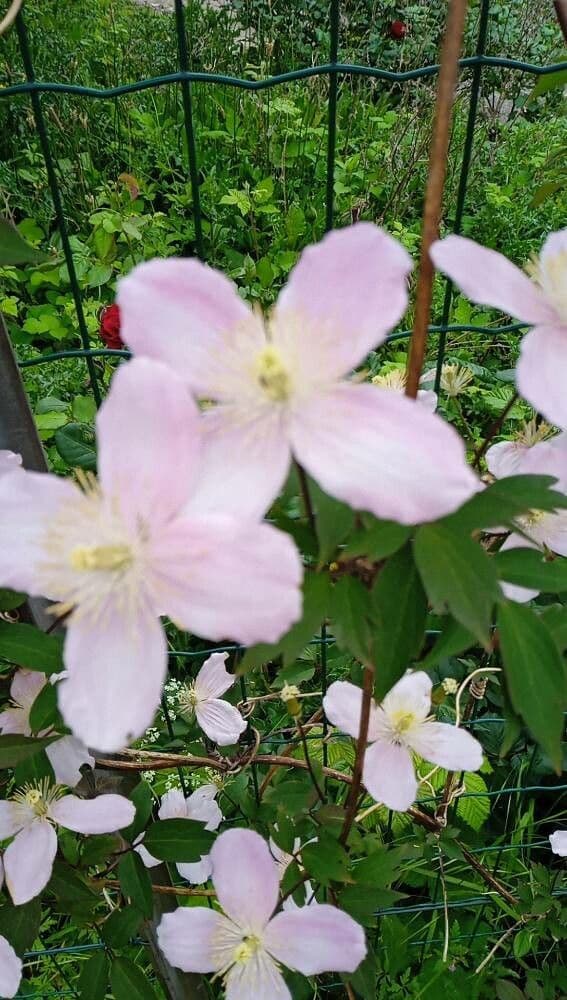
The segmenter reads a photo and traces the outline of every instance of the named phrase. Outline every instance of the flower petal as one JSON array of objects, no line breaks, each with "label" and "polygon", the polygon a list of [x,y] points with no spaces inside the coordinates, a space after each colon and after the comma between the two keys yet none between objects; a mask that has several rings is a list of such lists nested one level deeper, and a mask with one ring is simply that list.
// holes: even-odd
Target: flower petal
[{"label": "flower petal", "polygon": [[481,744],[465,729],[449,724],[434,722],[425,722],[420,726],[410,730],[406,735],[407,740],[411,745],[412,749],[426,760],[449,770],[477,771],[481,766],[483,759],[483,752]]},{"label": "flower petal", "polygon": [[[162,575],[166,597],[163,609],[173,621],[201,636],[214,641],[230,639],[249,645],[260,642],[274,643],[300,618],[302,568],[296,548],[288,536],[269,525],[240,521],[224,515],[179,518],[166,529],[154,546],[152,557],[154,570]],[[191,571],[187,573],[187,553],[191,553]]]},{"label": "flower petal", "polygon": [[157,259],[139,265],[118,284],[117,302],[121,311],[121,334],[133,353],[166,362],[177,372],[181,372],[193,391],[202,396],[216,398],[215,391],[231,340],[239,327],[253,325],[253,314],[239,296],[233,283],[221,273],[194,259]]},{"label": "flower petal", "polygon": [[22,804],[13,802],[8,800],[0,800],[0,840],[5,840],[17,833],[20,830],[33,822],[35,815],[32,809]]},{"label": "flower petal", "polygon": [[380,518],[391,519],[404,524],[414,524],[434,520],[453,512],[480,489],[478,479],[466,462],[464,445],[455,430],[440,417],[407,397],[373,386],[342,383],[327,392],[318,394],[298,408],[291,424],[292,446],[297,459],[328,493],[358,509],[370,511]]},{"label": "flower petal", "polygon": [[423,671],[407,672],[391,689],[385,697],[382,704],[385,713],[389,716],[393,714],[411,714],[418,720],[422,721],[428,716],[431,706],[431,698],[432,682],[429,676]]},{"label": "flower petal", "polygon": [[449,276],[472,301],[498,309],[502,312],[530,324],[552,322],[557,319],[554,312],[542,293],[523,271],[498,252],[480,245],[464,237],[452,235],[434,243],[430,250],[430,255],[436,268]]},{"label": "flower petal", "polygon": [[73,788],[79,783],[82,777],[80,768],[86,764],[93,769],[95,765],[95,759],[89,752],[83,743],[75,737],[68,735],[56,741],[46,748],[46,753],[53,768],[55,779],[57,783]]},{"label": "flower petal", "polygon": [[226,1000],[261,1000],[292,1000],[292,996],[276,964],[265,951],[260,948],[248,962],[234,964],[227,974],[226,983]]},{"label": "flower petal", "polygon": [[4,853],[6,884],[15,905],[22,905],[36,896],[45,888],[51,876],[53,863],[57,850],[57,835],[48,821],[36,819],[31,825],[20,831]]},{"label": "flower petal", "polygon": [[[500,586],[505,596],[509,599],[520,603],[524,603],[531,600],[537,596],[540,591],[508,583],[501,581]],[[501,546],[500,551],[504,551],[516,548],[528,548],[537,549],[538,545],[534,542],[530,544],[528,539],[516,533],[511,533]],[[551,517],[552,515],[543,515]]]},{"label": "flower petal", "polygon": [[207,658],[200,669],[195,682],[195,693],[200,699],[219,698],[235,683],[235,675],[228,672],[225,667],[225,663],[228,658],[228,653],[215,653]]},{"label": "flower petal", "polygon": [[93,799],[81,799],[73,795],[66,795],[52,804],[50,811],[50,816],[55,822],[72,831],[85,834],[102,834],[115,832],[128,826],[133,822],[135,815],[135,805],[122,795],[114,794],[102,794]]},{"label": "flower petal", "polygon": [[22,464],[22,456],[13,452],[13,451],[2,449],[0,452],[0,476],[1,476],[11,473],[20,469]]},{"label": "flower petal", "polygon": [[182,508],[188,496],[191,482],[196,473],[200,451],[200,435],[201,423],[198,410],[181,378],[167,366],[141,357],[121,366],[114,375],[110,392],[97,414],[98,466],[102,492],[131,516],[148,518],[150,523],[158,518],[164,520]]},{"label": "flower petal", "polygon": [[520,394],[549,420],[563,429],[567,429],[567,397],[564,374],[567,369],[567,326],[539,326],[527,334],[522,341],[519,359],[516,370],[516,381]]},{"label": "flower petal", "polygon": [[[362,689],[347,681],[335,681],[329,687],[323,699],[323,706],[328,720],[343,732],[356,739],[359,734],[362,699]],[[373,742],[379,736],[379,719],[381,712],[373,702],[371,706],[368,734],[368,742]]]},{"label": "flower petal", "polygon": [[329,971],[344,972],[354,972],[366,955],[367,949],[363,930],[350,916],[337,908],[326,904],[316,904],[278,914],[269,922],[264,935],[264,945],[271,955],[282,964],[307,976],[316,975]]},{"label": "flower petal", "polygon": [[258,834],[250,830],[234,828],[223,832],[216,840],[210,853],[213,869],[213,881],[219,903],[227,915],[239,926],[260,934],[277,905],[279,886],[277,867],[270,853],[268,845]]},{"label": "flower petal", "polygon": [[76,497],[77,489],[70,481],[54,475],[21,471],[17,474],[0,477],[0,508],[2,512],[0,523],[0,586],[23,591],[34,596],[44,596],[57,601],[61,595],[50,591],[45,572],[41,572],[41,564],[44,558],[42,543],[47,524],[65,504]]},{"label": "flower petal", "polygon": [[486,463],[489,472],[498,479],[521,474],[521,468],[524,460],[527,447],[514,441],[501,441],[487,449],[486,455]]},{"label": "flower petal", "polygon": [[7,707],[0,715],[0,731],[2,735],[15,734],[31,736],[31,729],[29,723],[29,712],[23,709],[16,707]]},{"label": "flower petal", "polygon": [[122,619],[116,611],[111,611],[101,620],[71,619],[65,642],[65,659],[68,675],[58,686],[59,707],[66,723],[86,745],[107,752],[116,751],[143,734],[153,721],[166,673],[167,660],[165,636],[158,620],[140,615],[135,619]]},{"label": "flower petal", "polygon": [[206,829],[210,831],[216,830],[222,821],[223,818],[221,810],[215,799],[218,789],[213,785],[206,785],[198,789],[189,796],[186,801],[187,814],[188,818],[206,823]]},{"label": "flower petal", "polygon": [[417,782],[410,753],[405,746],[381,741],[373,744],[366,749],[363,771],[363,783],[372,797],[392,810],[404,811],[410,807],[415,799],[417,791]]},{"label": "flower petal", "polygon": [[567,830],[563,831],[556,831],[549,836],[550,843],[552,852],[562,857],[567,857]]},{"label": "flower petal", "polygon": [[6,998],[13,998],[18,991],[22,974],[22,962],[14,950],[5,937],[0,936],[0,996]]},{"label": "flower petal", "polygon": [[47,682],[46,676],[40,672],[22,669],[18,669],[14,675],[10,689],[10,694],[13,701],[23,708],[29,710],[40,692]]},{"label": "flower petal", "polygon": [[407,307],[407,278],[413,266],[409,253],[394,239],[370,222],[361,223],[329,233],[318,243],[304,250],[277,302],[274,321],[276,343],[279,330],[286,338],[286,327],[295,326],[301,338],[295,346],[304,365],[323,377],[334,378],[348,372],[362,361],[373,348],[381,343],[403,315]]},{"label": "flower petal", "polygon": [[162,797],[158,814],[160,820],[175,818],[188,818],[187,803],[184,795],[181,789],[170,789]]},{"label": "flower petal", "polygon": [[216,947],[216,939],[223,926],[227,922],[221,914],[213,910],[200,906],[194,907],[180,907],[171,913],[166,913],[161,919],[157,933],[159,946],[170,964],[187,972],[207,973],[217,971],[223,967],[224,962]]},{"label": "flower petal", "polygon": [[282,423],[282,416],[276,408],[258,415],[246,408],[222,404],[204,412],[202,417],[203,439],[202,459],[198,478],[185,510],[194,513],[224,513],[242,517],[261,518],[281,490],[288,472],[291,456],[288,438]]},{"label": "flower petal", "polygon": [[209,854],[201,857],[200,862],[190,863],[178,863],[176,867],[181,877],[193,884],[202,884],[208,881],[212,872],[212,865]]},{"label": "flower petal", "polygon": [[151,855],[149,851],[144,847],[143,843],[139,843],[133,848],[139,855],[143,863],[146,868],[151,868],[159,866],[162,862]]},{"label": "flower petal", "polygon": [[224,701],[217,699],[208,699],[197,704],[195,710],[197,722],[206,735],[220,746],[230,746],[237,742],[241,733],[247,728],[247,723],[235,707]]}]

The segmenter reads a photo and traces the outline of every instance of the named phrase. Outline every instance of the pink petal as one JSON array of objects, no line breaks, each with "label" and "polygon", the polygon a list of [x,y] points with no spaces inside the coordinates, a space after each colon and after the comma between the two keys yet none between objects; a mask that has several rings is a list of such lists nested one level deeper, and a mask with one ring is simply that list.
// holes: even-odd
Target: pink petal
[{"label": "pink petal", "polygon": [[480,304],[493,307],[526,323],[548,323],[556,320],[555,313],[542,293],[526,274],[498,252],[484,247],[465,237],[452,235],[433,244],[429,254],[436,268],[450,277],[469,298]]},{"label": "pink petal", "polygon": [[316,904],[276,915],[267,926],[264,937],[265,947],[278,962],[307,976],[316,975],[329,971],[344,972],[354,972],[366,955],[367,949],[363,930],[349,915],[333,906],[322,904]]},{"label": "pink petal", "polygon": [[188,818],[187,805],[185,797],[180,789],[172,789],[167,792],[162,797],[158,814],[160,820],[175,818]]},{"label": "pink petal", "polygon": [[317,394],[298,408],[291,422],[292,445],[297,459],[328,493],[358,509],[370,511],[380,518],[391,519],[404,524],[414,524],[437,519],[454,511],[479,489],[478,480],[466,462],[464,445],[455,430],[440,417],[404,396],[372,385],[355,385],[343,383],[324,393]]},{"label": "pink petal", "polygon": [[365,786],[372,797],[392,810],[404,811],[410,807],[415,799],[417,791],[417,782],[410,753],[405,747],[397,744],[379,741],[367,748],[364,761],[363,780]]},{"label": "pink petal", "polygon": [[40,570],[45,558],[43,544],[46,527],[64,505],[76,497],[77,489],[70,481],[53,475],[23,471],[15,475],[0,477],[0,508],[2,515],[0,522],[0,586],[22,591],[35,596],[44,596],[57,601],[61,595],[51,592],[48,583],[50,577]]},{"label": "pink petal", "polygon": [[223,832],[216,840],[210,853],[213,869],[213,882],[219,902],[225,912],[237,925],[254,933],[261,933],[278,903],[279,882],[277,867],[270,853],[268,845],[258,834],[250,830],[235,828]]},{"label": "pink petal", "polygon": [[0,800],[0,840],[4,840],[11,837],[24,827],[33,821],[35,815],[30,807],[28,810],[24,805],[7,800]]},{"label": "pink petal", "polygon": [[206,785],[198,789],[187,798],[186,802],[187,814],[188,818],[204,822],[207,830],[211,831],[216,830],[222,821],[223,817],[220,808],[215,800],[218,789],[213,785]]},{"label": "pink petal", "polygon": [[158,940],[159,946],[170,964],[187,972],[207,973],[217,971],[224,965],[223,957],[216,946],[216,940],[224,925],[228,923],[220,913],[202,906],[180,907],[173,912],[164,914],[158,927]]},{"label": "pink petal", "polygon": [[202,418],[204,437],[202,459],[196,484],[186,507],[186,511],[196,513],[225,513],[243,517],[261,518],[280,491],[288,472],[290,463],[290,447],[282,420],[284,414],[277,408],[257,414],[246,407],[222,405],[206,410]]},{"label": "pink petal", "polygon": [[551,845],[552,852],[562,857],[567,857],[567,830],[565,831],[556,831],[549,836],[550,845]]},{"label": "pink petal", "polygon": [[556,424],[563,429],[567,429],[567,394],[565,390],[565,372],[567,368],[567,326],[540,326],[528,333],[522,341],[520,355],[516,371],[516,381],[520,394],[550,421]]},{"label": "pink petal", "polygon": [[406,737],[413,750],[427,761],[438,765],[449,770],[477,771],[481,766],[483,759],[482,745],[466,730],[456,726],[437,722],[425,722],[420,726],[408,731]]},{"label": "pink petal", "polygon": [[128,276],[119,282],[117,300],[121,313],[121,335],[134,354],[164,361],[183,376],[198,395],[216,397],[215,392],[226,356],[226,348],[238,327],[249,325],[253,317],[251,311],[240,298],[233,283],[219,272],[193,259],[152,260],[137,266]]},{"label": "pink petal", "polygon": [[158,706],[167,666],[166,640],[159,621],[148,616],[122,617],[117,609],[100,620],[72,619],[67,631],[64,652],[68,675],[58,686],[59,707],[66,723],[85,745],[109,752],[118,750],[143,734],[151,724]]},{"label": "pink petal", "polygon": [[431,698],[432,682],[429,676],[423,671],[407,672],[392,688],[385,697],[382,704],[385,713],[389,716],[395,713],[411,713],[419,720],[424,720],[429,714],[431,707]]},{"label": "pink petal", "polygon": [[292,1000],[292,996],[276,964],[265,951],[259,949],[251,960],[245,963],[234,964],[227,974],[226,983],[226,1000],[268,1000]]},{"label": "pink petal", "polygon": [[[276,641],[300,618],[302,569],[297,551],[290,537],[268,525],[244,522],[224,515],[176,519],[154,544],[152,563],[155,572],[161,574],[164,584],[164,610],[174,622],[203,637],[215,641],[230,639],[247,644]],[[187,571],[187,553],[191,553],[191,569]]]},{"label": "pink petal", "polygon": [[22,462],[21,455],[17,454],[12,451],[2,449],[0,452],[0,476],[1,476],[11,473],[20,469]]},{"label": "pink petal", "polygon": [[502,441],[490,447],[487,451],[485,456],[488,470],[492,475],[498,479],[521,474],[522,465],[527,450],[527,446],[513,441]]},{"label": "pink petal", "polygon": [[40,692],[46,684],[47,680],[46,676],[36,671],[32,671],[20,669],[14,674],[10,690],[10,694],[13,701],[23,708],[29,710]]},{"label": "pink petal", "polygon": [[225,663],[228,658],[228,653],[213,653],[203,664],[197,676],[195,683],[195,692],[200,699],[220,698],[235,682],[235,675],[228,672],[225,667]]},{"label": "pink petal", "polygon": [[4,883],[4,867],[2,858],[0,855],[0,889],[1,889]]},{"label": "pink petal", "polygon": [[200,418],[198,410],[181,378],[165,365],[142,358],[121,366],[114,375],[110,392],[97,414],[98,461],[99,477],[103,492],[111,502],[116,501],[124,512],[136,518],[145,517],[151,523],[157,519],[165,520],[181,508],[187,499],[191,482],[196,473],[200,451]]},{"label": "pink petal", "polygon": [[201,857],[200,862],[190,863],[178,863],[176,867],[181,877],[193,884],[202,884],[208,881],[212,872],[212,865],[209,854]]},{"label": "pink petal", "polygon": [[139,855],[145,867],[150,868],[156,867],[162,863],[161,861],[152,856],[148,850],[144,847],[143,843],[139,843],[133,848]]},{"label": "pink petal", "polygon": [[550,259],[567,252],[567,227],[563,229],[549,234],[544,243],[540,255],[540,261],[545,265],[549,266]]},{"label": "pink petal", "polygon": [[31,729],[29,723],[29,712],[20,708],[14,707],[7,707],[0,715],[0,731],[3,735],[14,734],[29,736],[31,735]]},{"label": "pink petal", "polygon": [[36,819],[31,825],[20,831],[4,853],[6,884],[15,905],[22,905],[36,896],[45,888],[51,876],[53,863],[57,850],[57,835],[48,821]]},{"label": "pink petal", "polygon": [[[323,700],[323,706],[328,720],[343,732],[356,739],[359,734],[362,699],[362,689],[347,681],[335,681],[329,687]],[[368,736],[369,742],[373,742],[379,735],[378,722],[380,713],[374,702],[371,706]]]},{"label": "pink petal", "polygon": [[546,475],[554,476],[558,481],[553,488],[562,492],[567,492],[567,451],[566,444],[567,436],[563,433],[550,440],[539,442],[531,447],[524,450],[523,458],[521,466],[521,474]]},{"label": "pink petal", "polygon": [[73,788],[79,783],[82,777],[80,769],[85,764],[94,769],[95,759],[81,741],[72,736],[68,735],[56,741],[46,748],[46,753],[52,766],[57,783]]},{"label": "pink petal", "polygon": [[[540,591],[500,581],[500,586],[505,596],[509,599],[520,603],[524,603],[533,599],[539,594]],[[516,548],[528,548],[537,549],[538,545],[535,542],[531,544],[528,539],[518,534],[510,534],[501,547],[500,551],[504,551]]]},{"label": "pink petal", "polygon": [[197,704],[195,711],[198,724],[208,737],[220,746],[229,746],[237,742],[241,733],[247,728],[247,723],[235,707],[224,701],[217,699],[210,699]]},{"label": "pink petal", "polygon": [[438,397],[436,392],[432,390],[418,390],[417,397],[417,401],[422,405],[430,412],[435,412],[438,402]]},{"label": "pink petal", "polygon": [[72,795],[67,795],[57,801],[51,806],[50,815],[55,822],[72,831],[85,834],[101,834],[115,832],[130,825],[133,821],[135,816],[135,808],[132,802],[121,795],[115,794],[102,794],[93,799],[81,799]]},{"label": "pink petal", "polygon": [[6,998],[13,998],[18,991],[22,974],[22,962],[8,941],[2,936],[0,936],[0,996]]},{"label": "pink petal", "polygon": [[381,343],[403,315],[407,307],[407,278],[412,267],[411,259],[403,247],[383,230],[368,222],[361,223],[328,233],[321,242],[304,250],[277,302],[275,313],[275,343],[278,330],[293,324],[299,327],[303,338],[297,347],[304,364],[322,376],[334,378],[348,372],[362,361],[373,348]]}]

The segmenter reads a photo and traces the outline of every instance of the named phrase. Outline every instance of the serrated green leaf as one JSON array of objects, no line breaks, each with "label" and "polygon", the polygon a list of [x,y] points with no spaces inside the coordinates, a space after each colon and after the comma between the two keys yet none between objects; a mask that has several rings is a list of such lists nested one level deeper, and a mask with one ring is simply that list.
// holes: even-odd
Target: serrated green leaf
[{"label": "serrated green leaf", "polygon": [[171,861],[183,863],[199,861],[202,855],[208,854],[214,841],[214,834],[205,829],[205,825],[195,820],[181,818],[161,820],[155,822],[148,827],[144,839],[144,846],[154,857],[164,861]]},{"label": "serrated green leaf", "polygon": [[426,596],[413,558],[411,545],[407,544],[388,560],[380,572],[371,593],[373,615],[375,662],[376,667],[374,689],[375,695],[380,701],[404,673],[412,661],[419,653],[425,637],[426,605]]},{"label": "serrated green leaf", "polygon": [[464,784],[467,792],[480,797],[459,797],[457,801],[456,815],[461,819],[472,829],[478,832],[482,827],[490,815],[490,799],[479,794],[487,791],[487,786],[481,775],[477,773],[467,772],[464,779]]},{"label": "serrated green leaf", "polygon": [[12,623],[0,622],[0,659],[4,659],[16,665],[48,674],[63,671],[63,639],[59,636],[48,635],[31,625],[20,623]]},{"label": "serrated green leaf", "polygon": [[82,967],[78,982],[78,986],[80,995],[80,1000],[105,1000],[107,989],[109,976],[110,966],[109,960],[105,952],[101,950],[93,955],[86,961]]},{"label": "serrated green leaf", "polygon": [[78,423],[70,423],[55,432],[55,444],[61,458],[72,468],[80,468],[87,471],[96,471],[96,458],[95,433],[89,425]]},{"label": "serrated green leaf", "polygon": [[499,609],[498,623],[501,651],[507,686],[513,707],[524,720],[533,736],[546,752],[559,772],[561,764],[561,739],[563,728],[563,713],[566,703],[566,680],[564,663],[554,639],[539,616],[530,608],[507,600]]},{"label": "serrated green leaf", "polygon": [[489,645],[493,606],[501,596],[493,564],[481,547],[470,538],[453,530],[446,524],[440,522],[419,528],[414,543],[415,560],[426,592],[435,610],[443,611],[446,607],[456,620],[470,632],[486,647]]},{"label": "serrated green leaf", "polygon": [[344,848],[337,840],[325,831],[320,831],[317,841],[306,844],[302,851],[302,863],[305,868],[314,879],[324,885],[328,885],[333,881],[343,881],[348,880],[349,857]]},{"label": "serrated green leaf", "polygon": [[112,962],[110,974],[112,993],[114,1000],[157,1000],[157,995],[142,969],[126,958],[117,958]]},{"label": "serrated green leaf", "polygon": [[123,894],[146,917],[151,917],[153,910],[152,888],[149,874],[137,852],[131,851],[124,856],[118,865],[118,876]]}]

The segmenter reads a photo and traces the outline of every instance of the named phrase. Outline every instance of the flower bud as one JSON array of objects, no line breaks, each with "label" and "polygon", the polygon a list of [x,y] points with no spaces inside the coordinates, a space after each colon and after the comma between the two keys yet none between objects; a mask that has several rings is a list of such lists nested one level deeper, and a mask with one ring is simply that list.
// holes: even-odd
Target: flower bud
[{"label": "flower bud", "polygon": [[123,349],[125,345],[122,340],[120,334],[120,313],[118,305],[112,304],[103,309],[100,316],[100,321],[99,336],[107,348],[116,350]]}]

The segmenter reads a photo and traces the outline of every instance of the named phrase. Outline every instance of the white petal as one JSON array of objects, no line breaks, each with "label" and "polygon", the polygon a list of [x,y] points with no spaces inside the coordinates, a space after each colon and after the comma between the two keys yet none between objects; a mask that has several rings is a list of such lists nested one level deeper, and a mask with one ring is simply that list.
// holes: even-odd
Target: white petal
[{"label": "white petal", "polygon": [[171,789],[164,794],[162,798],[158,814],[160,820],[175,818],[187,818],[188,814],[186,801],[181,789]]},{"label": "white petal", "polygon": [[315,904],[276,915],[267,926],[263,939],[266,949],[282,964],[307,976],[320,974],[328,971],[353,972],[364,958],[367,951],[364,932],[352,917],[333,906],[322,904]]},{"label": "white petal", "polygon": [[177,869],[181,877],[193,884],[202,884],[208,881],[212,873],[212,865],[209,854],[201,857],[200,862],[190,863],[177,863]]},{"label": "white petal", "polygon": [[418,727],[409,730],[406,736],[408,742],[414,751],[428,761],[450,770],[476,771],[481,767],[483,758],[482,746],[467,730],[449,724],[434,722],[425,722]]},{"label": "white petal", "polygon": [[385,697],[382,704],[385,713],[390,718],[395,714],[412,714],[416,720],[423,720],[428,716],[431,706],[431,699],[432,681],[424,671],[407,672],[394,686]]},{"label": "white petal", "polygon": [[[324,712],[331,723],[345,733],[356,739],[359,735],[362,700],[362,692],[361,688],[347,681],[335,681],[329,687],[323,700]],[[383,714],[382,709],[372,702],[370,712],[368,735],[369,742],[376,740],[380,733]]]},{"label": "white petal", "polygon": [[22,905],[36,896],[45,888],[51,876],[53,863],[57,850],[57,835],[48,821],[38,819],[20,832],[6,850],[4,857],[6,884],[15,905]]},{"label": "white petal", "polygon": [[255,933],[261,933],[276,906],[279,892],[279,882],[277,869],[266,842],[256,833],[250,830],[235,828],[223,832],[216,840],[211,851],[213,870],[213,881],[219,903],[227,915],[240,927],[247,928]]},{"label": "white petal", "polygon": [[276,964],[264,950],[260,949],[248,962],[234,964],[227,975],[226,984],[226,1000],[292,1000],[292,996]]},{"label": "white petal", "polygon": [[21,979],[22,971],[22,962],[8,941],[2,936],[0,936],[0,996],[10,1000],[15,996],[18,991]]},{"label": "white petal", "polygon": [[221,746],[229,746],[237,742],[241,733],[247,728],[247,723],[235,707],[224,701],[217,699],[210,699],[197,704],[195,710],[197,722],[209,738]]},{"label": "white petal", "polygon": [[405,746],[379,741],[368,747],[365,754],[363,773],[363,783],[372,797],[377,801],[396,811],[404,811],[410,807],[415,799],[417,791],[417,782],[410,753]]},{"label": "white petal", "polygon": [[195,681],[195,693],[199,699],[220,698],[235,682],[235,675],[228,672],[225,667],[225,663],[228,658],[228,653],[213,653],[203,664]]},{"label": "white petal", "polygon": [[186,802],[187,814],[188,818],[200,821],[206,823],[206,829],[210,831],[216,830],[222,821],[223,817],[220,808],[215,800],[218,789],[213,785],[206,785],[198,789],[187,798]]},{"label": "white petal", "polygon": [[562,857],[567,857],[567,830],[565,831],[556,831],[549,836],[550,845],[551,845],[552,852]]},{"label": "white petal", "polygon": [[82,799],[68,794],[51,805],[50,816],[55,822],[75,832],[87,834],[99,834],[115,832],[130,825],[134,821],[135,811],[134,804],[120,794],[103,794],[94,799]]},{"label": "white petal", "polygon": [[31,808],[19,803],[4,800],[0,802],[0,840],[7,839],[15,834],[24,827],[30,825],[36,817]]},{"label": "white petal", "polygon": [[67,735],[56,741],[46,748],[46,753],[53,768],[56,782],[72,788],[78,784],[82,777],[80,768],[86,764],[93,769],[95,765],[95,759],[80,740],[73,736]]},{"label": "white petal", "polygon": [[139,843],[133,848],[139,855],[146,868],[152,868],[161,864],[162,862],[151,855],[149,851],[144,847],[143,843]]},{"label": "white petal", "polygon": [[170,964],[187,972],[207,973],[218,971],[225,963],[223,954],[219,956],[216,941],[223,928],[229,923],[219,912],[198,905],[197,907],[180,907],[171,913],[165,913],[158,927],[158,943],[166,958]]}]

